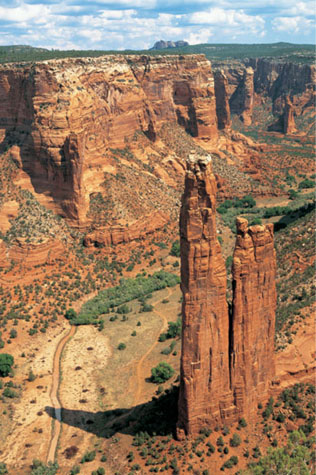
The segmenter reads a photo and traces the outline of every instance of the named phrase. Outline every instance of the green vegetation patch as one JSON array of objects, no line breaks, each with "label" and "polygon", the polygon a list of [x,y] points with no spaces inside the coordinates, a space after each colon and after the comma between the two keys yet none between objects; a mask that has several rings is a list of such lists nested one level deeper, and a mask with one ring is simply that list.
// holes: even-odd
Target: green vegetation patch
[{"label": "green vegetation patch", "polygon": [[163,271],[159,271],[150,276],[139,276],[135,278],[123,279],[120,280],[120,285],[103,290],[95,297],[84,304],[78,316],[74,315],[69,318],[70,322],[75,325],[97,323],[97,319],[101,314],[109,313],[110,309],[130,301],[147,295],[155,291],[169,287],[173,287],[179,283],[179,277],[171,273]]}]

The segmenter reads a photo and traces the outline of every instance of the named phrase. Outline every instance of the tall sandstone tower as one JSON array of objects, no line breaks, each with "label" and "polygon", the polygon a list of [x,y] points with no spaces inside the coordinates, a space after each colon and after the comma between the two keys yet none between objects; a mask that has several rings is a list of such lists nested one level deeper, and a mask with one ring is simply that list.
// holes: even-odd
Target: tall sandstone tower
[{"label": "tall sandstone tower", "polygon": [[238,236],[234,254],[233,279],[235,291],[233,301],[234,313],[230,319],[226,299],[226,270],[216,232],[216,183],[211,168],[211,157],[189,156],[180,219],[181,259],[181,287],[183,294],[183,321],[180,389],[178,409],[178,438],[197,434],[202,427],[232,422],[256,409],[258,401],[266,398],[271,380],[274,375],[273,345],[274,341],[275,283],[275,252],[273,246],[273,230],[271,225],[248,227],[246,220],[238,220]]}]

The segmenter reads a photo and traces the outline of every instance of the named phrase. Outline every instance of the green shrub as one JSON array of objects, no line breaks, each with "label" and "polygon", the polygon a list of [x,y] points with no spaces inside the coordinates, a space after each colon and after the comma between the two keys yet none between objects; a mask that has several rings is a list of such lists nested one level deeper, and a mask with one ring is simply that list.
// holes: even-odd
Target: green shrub
[{"label": "green shrub", "polygon": [[96,455],[96,451],[92,451],[90,452],[86,452],[83,456],[80,462],[81,463],[89,462],[94,460]]},{"label": "green shrub", "polygon": [[32,463],[32,470],[31,475],[54,475],[57,473],[58,469],[58,465],[59,464],[50,462],[46,465],[41,461],[37,459],[34,459]]},{"label": "green shrub", "polygon": [[313,188],[315,186],[315,182],[311,180],[306,178],[307,179],[305,179],[299,183],[299,189]]},{"label": "green shrub", "polygon": [[8,387],[6,387],[3,391],[2,395],[5,397],[9,398],[13,398],[18,397],[18,395],[16,391],[14,391]]},{"label": "green shrub", "polygon": [[121,351],[121,350],[125,350],[126,348],[126,344],[122,343],[119,343],[118,347],[116,348]]},{"label": "green shrub", "polygon": [[217,446],[219,447],[223,447],[224,445],[224,441],[222,436],[220,436],[216,441]]},{"label": "green shrub", "polygon": [[14,363],[14,359],[12,355],[6,353],[2,353],[1,355],[0,353],[0,376],[8,376],[11,371],[12,367]]},{"label": "green shrub", "polygon": [[32,370],[30,370],[28,376],[28,381],[31,382],[35,380],[36,379],[36,375],[34,374]]},{"label": "green shrub", "polygon": [[75,310],[73,308],[69,308],[65,313],[65,318],[71,321],[77,318],[77,314]]},{"label": "green shrub", "polygon": [[245,419],[243,418],[242,417],[239,421],[239,426],[243,428],[247,427],[247,423]]},{"label": "green shrub", "polygon": [[152,373],[151,381],[156,384],[160,384],[163,383],[169,379],[174,375],[174,370],[168,363],[164,362],[160,362],[157,366],[151,369],[151,375]]},{"label": "green shrub", "polygon": [[178,240],[173,242],[170,252],[170,255],[177,257],[180,257],[180,241]]},{"label": "green shrub", "polygon": [[254,218],[250,223],[250,226],[257,225],[262,225],[262,219],[258,217]]},{"label": "green shrub", "polygon": [[5,463],[4,462],[0,462],[0,475],[4,475],[8,474],[8,471]]},{"label": "green shrub", "polygon": [[230,446],[233,447],[238,447],[241,443],[242,441],[240,437],[237,433],[234,433],[232,438],[230,440]]},{"label": "green shrub", "polygon": [[182,323],[182,319],[178,318],[176,322],[168,322],[168,328],[167,332],[160,335],[159,337],[159,341],[162,342],[166,340],[167,339],[175,338],[181,335]]}]

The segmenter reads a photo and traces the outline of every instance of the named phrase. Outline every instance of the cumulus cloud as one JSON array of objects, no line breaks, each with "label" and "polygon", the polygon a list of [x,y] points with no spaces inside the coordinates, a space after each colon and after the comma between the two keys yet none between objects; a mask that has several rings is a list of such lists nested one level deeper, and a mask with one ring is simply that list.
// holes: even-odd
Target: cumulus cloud
[{"label": "cumulus cloud", "polygon": [[222,8],[211,8],[207,10],[193,13],[189,17],[191,23],[199,25],[210,25],[216,28],[222,27],[226,28],[219,33],[224,33],[229,34],[229,29],[233,35],[243,34],[247,31],[254,33],[261,33],[265,26],[265,21],[261,16],[257,15],[252,16],[245,13],[243,10],[237,11],[231,9],[225,10]]},{"label": "cumulus cloud", "polygon": [[289,34],[298,33],[306,34],[312,29],[314,29],[314,22],[310,19],[305,18],[300,16],[294,17],[279,17],[275,18],[272,22],[272,26],[274,30],[282,32],[288,32]]},{"label": "cumulus cloud", "polygon": [[49,8],[45,5],[33,5],[22,3],[19,6],[11,8],[9,7],[4,7],[0,6],[0,18],[2,21],[15,22],[26,22],[37,18],[40,16],[49,14]]}]

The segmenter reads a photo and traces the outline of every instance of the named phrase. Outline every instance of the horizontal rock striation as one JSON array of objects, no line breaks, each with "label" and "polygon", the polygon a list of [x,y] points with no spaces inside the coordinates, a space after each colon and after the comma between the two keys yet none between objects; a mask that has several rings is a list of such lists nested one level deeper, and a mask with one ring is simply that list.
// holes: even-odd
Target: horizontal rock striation
[{"label": "horizontal rock striation", "polygon": [[99,247],[114,245],[122,243],[126,243],[147,237],[147,235],[152,234],[158,230],[162,229],[169,221],[169,217],[163,213],[157,212],[149,216],[146,216],[127,226],[113,226],[109,228],[100,228],[97,230],[87,234],[84,239],[84,244],[87,248],[92,246]]},{"label": "horizontal rock striation", "polygon": [[23,267],[31,267],[45,265],[51,265],[58,261],[63,261],[67,260],[67,254],[65,246],[59,239],[46,239],[41,242],[35,243],[28,242],[26,238],[18,238],[8,245],[0,239],[0,268],[8,268],[12,262]]},{"label": "horizontal rock striation", "polygon": [[108,165],[107,150],[126,147],[126,141],[131,140],[136,132],[142,131],[153,142],[158,131],[165,122],[178,123],[193,136],[206,141],[217,136],[216,108],[213,77],[210,63],[203,55],[181,56],[119,56],[54,60],[31,64],[9,64],[0,66],[0,149],[5,150],[13,146],[18,149],[16,162],[30,177],[35,191],[52,197],[72,224],[83,226],[87,224],[87,214],[89,207],[89,195],[99,187]]}]

